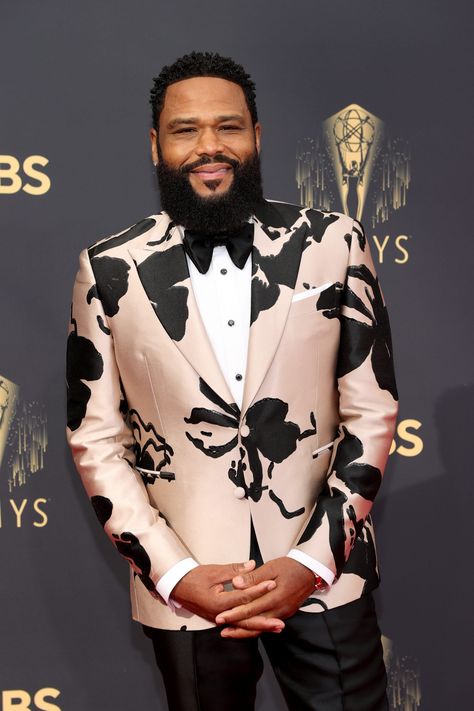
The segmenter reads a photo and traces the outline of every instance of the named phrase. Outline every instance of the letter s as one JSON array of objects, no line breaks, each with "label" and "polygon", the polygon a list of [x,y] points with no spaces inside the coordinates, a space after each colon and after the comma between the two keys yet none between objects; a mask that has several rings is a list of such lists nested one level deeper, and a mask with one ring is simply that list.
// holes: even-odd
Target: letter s
[{"label": "letter s", "polygon": [[402,456],[413,457],[419,455],[423,449],[423,442],[421,438],[409,430],[412,429],[417,430],[421,427],[422,423],[417,420],[411,419],[407,419],[400,422],[397,431],[400,438],[413,445],[414,446],[408,447],[401,445],[397,448],[397,452]]},{"label": "letter s", "polygon": [[409,258],[409,254],[406,248],[402,246],[401,242],[408,240],[408,236],[404,235],[398,235],[395,241],[396,246],[398,250],[402,253],[403,257],[401,258],[396,258],[395,261],[398,264],[405,264]]},{"label": "letter s", "polygon": [[56,689],[52,688],[44,688],[37,691],[34,697],[34,702],[38,710],[39,711],[61,711],[60,707],[55,704],[53,704],[46,700],[46,696],[55,699],[60,696],[60,691]]},{"label": "letter s", "polygon": [[34,186],[27,183],[23,186],[23,190],[30,195],[41,195],[47,192],[51,186],[50,178],[44,173],[35,169],[34,166],[37,165],[44,166],[48,165],[49,160],[43,156],[39,155],[32,155],[27,157],[23,163],[23,172],[29,177],[39,182],[39,186]]},{"label": "letter s", "polygon": [[33,527],[43,527],[47,525],[48,521],[48,517],[46,513],[40,508],[40,504],[47,504],[47,500],[44,498],[39,498],[34,501],[33,507],[36,513],[38,513],[42,518],[42,520],[33,522]]}]

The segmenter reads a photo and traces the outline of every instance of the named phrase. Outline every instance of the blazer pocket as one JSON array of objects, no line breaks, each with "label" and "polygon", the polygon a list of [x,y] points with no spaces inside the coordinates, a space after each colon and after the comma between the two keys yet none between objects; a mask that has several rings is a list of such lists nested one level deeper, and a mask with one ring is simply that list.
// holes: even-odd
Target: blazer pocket
[{"label": "blazer pocket", "polygon": [[323,291],[328,288],[334,284],[334,282],[326,282],[320,286],[305,290],[305,291],[295,293],[292,298],[292,302],[300,301],[315,295]]},{"label": "blazer pocket", "polygon": [[315,459],[322,454],[331,451],[334,445],[334,441],[332,441],[320,447],[312,452],[312,458]]}]

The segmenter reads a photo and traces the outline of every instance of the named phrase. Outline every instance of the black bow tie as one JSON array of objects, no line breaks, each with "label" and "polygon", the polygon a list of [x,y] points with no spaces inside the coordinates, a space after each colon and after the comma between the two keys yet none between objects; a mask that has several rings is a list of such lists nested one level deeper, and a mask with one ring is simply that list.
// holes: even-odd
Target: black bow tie
[{"label": "black bow tie", "polygon": [[242,270],[252,249],[253,243],[253,223],[246,223],[242,228],[237,231],[216,237],[199,233],[191,230],[185,230],[183,242],[185,250],[188,255],[200,273],[207,273],[212,259],[213,249],[216,245],[226,245],[230,257],[235,265]]}]

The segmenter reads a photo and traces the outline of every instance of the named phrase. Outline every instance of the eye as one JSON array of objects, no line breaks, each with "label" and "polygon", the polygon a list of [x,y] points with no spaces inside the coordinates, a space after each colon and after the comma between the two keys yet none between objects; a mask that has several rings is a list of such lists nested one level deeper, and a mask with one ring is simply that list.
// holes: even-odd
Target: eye
[{"label": "eye", "polygon": [[220,127],[220,129],[226,131],[236,131],[241,130],[241,127],[236,125],[224,125]]},{"label": "eye", "polygon": [[192,127],[185,127],[187,128],[182,128],[175,131],[174,133],[177,134],[181,134],[190,133],[196,130]]}]

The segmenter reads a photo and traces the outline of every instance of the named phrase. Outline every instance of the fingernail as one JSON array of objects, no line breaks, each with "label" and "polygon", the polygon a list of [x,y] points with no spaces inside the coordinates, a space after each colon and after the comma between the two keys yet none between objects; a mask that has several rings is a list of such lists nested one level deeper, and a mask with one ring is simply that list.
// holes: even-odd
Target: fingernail
[{"label": "fingernail", "polygon": [[253,567],[254,561],[252,560],[248,560],[250,561],[245,562],[243,566],[245,569],[249,569]]},{"label": "fingernail", "polygon": [[277,634],[282,632],[283,628],[281,627],[274,627],[272,631]]},{"label": "fingernail", "polygon": [[226,637],[230,636],[229,630],[225,629],[221,631],[221,635],[222,637]]},{"label": "fingernail", "polygon": [[276,583],[273,581],[267,585],[267,590],[274,590],[272,589],[276,588]]},{"label": "fingernail", "polygon": [[234,579],[235,583],[238,585],[242,585],[244,584],[244,580],[242,576],[236,576]]},{"label": "fingernail", "polygon": [[225,618],[221,616],[217,616],[219,617],[216,617],[216,623],[219,624],[224,624],[225,622]]}]

